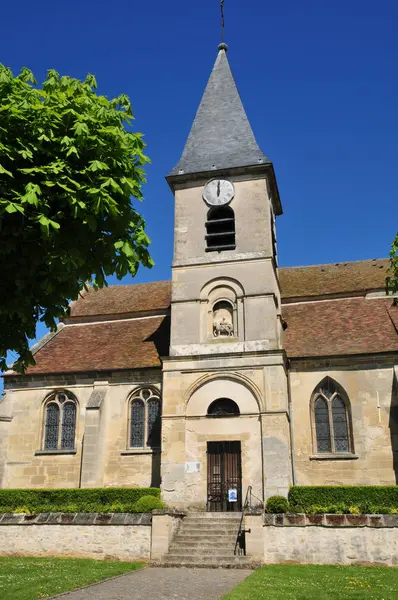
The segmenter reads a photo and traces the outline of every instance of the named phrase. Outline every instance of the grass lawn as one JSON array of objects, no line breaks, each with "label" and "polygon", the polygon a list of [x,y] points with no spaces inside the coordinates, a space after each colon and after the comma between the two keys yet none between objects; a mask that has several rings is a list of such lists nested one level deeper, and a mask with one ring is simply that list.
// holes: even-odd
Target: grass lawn
[{"label": "grass lawn", "polygon": [[240,584],[231,592],[222,599],[225,600],[358,600],[398,600],[398,569],[385,567],[336,566],[306,565],[271,565],[260,568]]},{"label": "grass lawn", "polygon": [[35,600],[41,598],[45,598],[114,576],[141,568],[142,563],[132,563],[112,561],[105,561],[85,559],[0,557],[0,600]]}]

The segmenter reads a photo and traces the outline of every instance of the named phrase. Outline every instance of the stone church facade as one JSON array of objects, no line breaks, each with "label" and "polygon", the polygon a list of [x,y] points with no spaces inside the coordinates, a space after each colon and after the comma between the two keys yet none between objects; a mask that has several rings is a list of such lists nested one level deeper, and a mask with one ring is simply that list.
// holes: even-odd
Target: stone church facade
[{"label": "stone church facade", "polygon": [[0,403],[0,488],[108,487],[161,487],[164,501],[171,507],[217,511],[239,510],[249,486],[257,503],[274,494],[286,494],[291,484],[308,485],[364,484],[391,485],[397,483],[398,419],[398,305],[384,293],[388,260],[380,260],[279,269],[276,239],[276,218],[283,213],[273,165],[258,147],[242,104],[228,62],[225,45],[220,45],[219,53],[179,163],[166,178],[175,196],[175,238],[171,280],[145,284],[114,286],[95,292],[91,290],[71,305],[71,313],[54,334],[46,335],[34,349],[36,364],[22,377],[10,370],[5,375],[5,393]]}]

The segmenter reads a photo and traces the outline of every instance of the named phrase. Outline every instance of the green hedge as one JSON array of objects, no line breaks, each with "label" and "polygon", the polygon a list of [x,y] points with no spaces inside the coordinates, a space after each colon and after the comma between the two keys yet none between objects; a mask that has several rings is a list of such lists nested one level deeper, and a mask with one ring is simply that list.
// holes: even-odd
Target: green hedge
[{"label": "green hedge", "polygon": [[17,508],[24,508],[32,513],[39,512],[141,512],[134,509],[138,500],[145,496],[153,496],[160,499],[160,489],[156,488],[90,488],[88,489],[56,489],[52,490],[44,489],[0,489],[0,513],[12,512]]},{"label": "green hedge", "polygon": [[336,505],[343,507],[357,506],[361,512],[372,512],[372,508],[377,506],[382,507],[394,508],[398,507],[398,486],[295,486],[290,488],[288,498],[291,510],[297,512],[312,512],[313,507],[325,507]]}]

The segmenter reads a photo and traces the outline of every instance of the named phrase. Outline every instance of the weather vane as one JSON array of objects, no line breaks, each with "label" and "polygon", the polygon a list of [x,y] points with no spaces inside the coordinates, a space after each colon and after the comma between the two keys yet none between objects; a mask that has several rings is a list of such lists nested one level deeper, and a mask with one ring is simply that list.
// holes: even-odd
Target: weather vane
[{"label": "weather vane", "polygon": [[226,0],[222,0],[220,1],[221,13],[221,33],[222,43],[226,42],[225,41],[224,36],[225,27],[224,10],[224,1]]}]

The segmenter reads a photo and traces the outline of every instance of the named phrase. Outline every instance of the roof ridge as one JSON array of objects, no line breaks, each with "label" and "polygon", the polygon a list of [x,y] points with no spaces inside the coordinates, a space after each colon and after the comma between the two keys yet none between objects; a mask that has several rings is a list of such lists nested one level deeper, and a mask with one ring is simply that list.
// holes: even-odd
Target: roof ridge
[{"label": "roof ridge", "polygon": [[364,263],[369,263],[381,261],[389,261],[388,256],[383,258],[370,259],[366,259],[351,261],[345,261],[325,263],[320,263],[307,265],[303,265],[289,266],[279,267],[279,270],[288,269],[302,269],[314,267],[338,266],[344,266],[353,264]]}]

